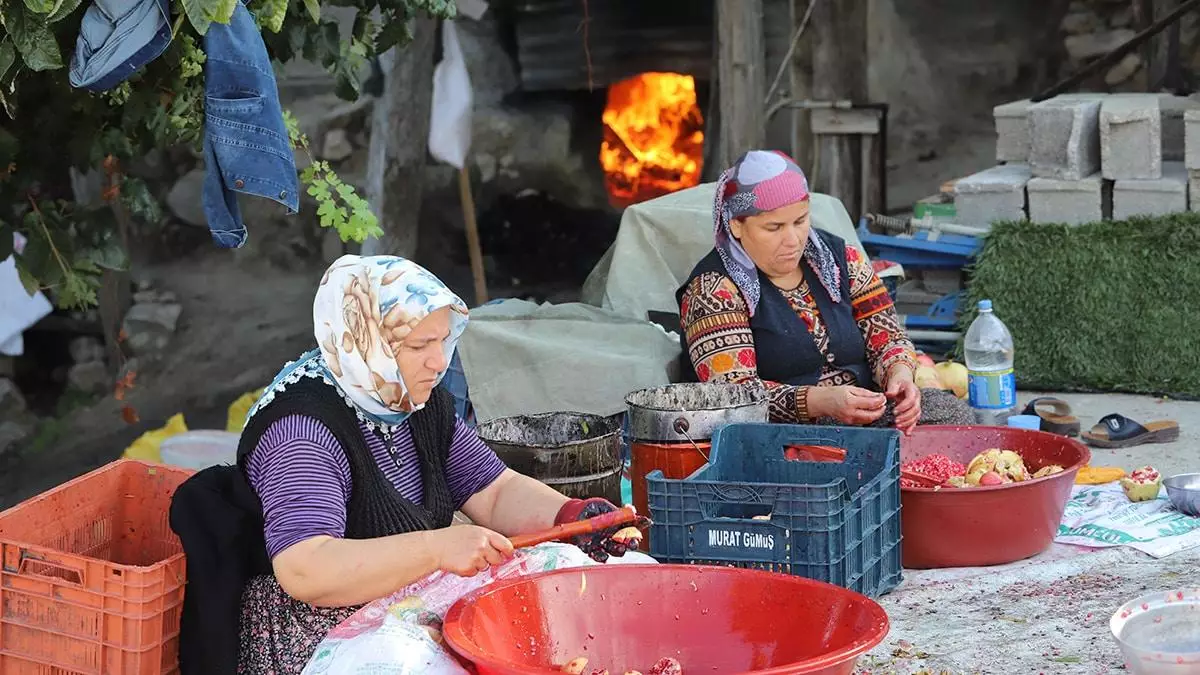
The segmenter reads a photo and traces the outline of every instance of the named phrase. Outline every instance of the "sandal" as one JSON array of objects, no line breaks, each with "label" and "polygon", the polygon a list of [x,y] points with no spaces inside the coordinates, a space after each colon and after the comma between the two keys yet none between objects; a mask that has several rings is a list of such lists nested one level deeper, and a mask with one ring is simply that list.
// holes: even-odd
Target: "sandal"
[{"label": "sandal", "polygon": [[1090,431],[1082,433],[1081,437],[1090,445],[1100,448],[1124,448],[1149,443],[1167,443],[1178,439],[1180,432],[1178,423],[1168,420],[1149,422],[1143,425],[1122,415],[1113,413],[1102,417]]},{"label": "sandal", "polygon": [[1040,430],[1068,437],[1073,437],[1079,435],[1081,428],[1079,419],[1072,414],[1072,410],[1069,404],[1062,400],[1054,397],[1040,397],[1032,400],[1027,404],[1022,413],[1024,415],[1033,415],[1041,418]]}]

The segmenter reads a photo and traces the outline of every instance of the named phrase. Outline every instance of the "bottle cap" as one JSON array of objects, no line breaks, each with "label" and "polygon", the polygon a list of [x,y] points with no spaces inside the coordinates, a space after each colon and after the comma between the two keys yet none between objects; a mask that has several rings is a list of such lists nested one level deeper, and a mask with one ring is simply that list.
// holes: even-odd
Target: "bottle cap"
[{"label": "bottle cap", "polygon": [[992,301],[989,299],[985,299],[979,301],[977,306],[980,311],[992,311]]}]

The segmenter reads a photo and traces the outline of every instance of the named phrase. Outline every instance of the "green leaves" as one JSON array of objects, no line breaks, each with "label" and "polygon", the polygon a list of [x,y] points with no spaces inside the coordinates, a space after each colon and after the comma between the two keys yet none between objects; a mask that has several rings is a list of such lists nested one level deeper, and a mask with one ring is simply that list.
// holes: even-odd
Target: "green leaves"
[{"label": "green leaves", "polygon": [[25,4],[10,10],[5,16],[5,26],[16,48],[27,67],[36,72],[61,68],[64,64],[55,36],[49,27],[48,18],[32,12]]},{"label": "green leaves", "polygon": [[273,33],[279,33],[286,17],[289,3],[288,0],[261,0],[254,8],[254,13],[260,25]]},{"label": "green leaves", "polygon": [[313,22],[319,23],[321,18],[321,9],[319,0],[304,0],[304,5]]},{"label": "green leaves", "polygon": [[383,233],[379,226],[377,217],[371,209],[368,202],[356,193],[354,187],[342,182],[326,161],[313,161],[301,174],[301,182],[308,186],[307,193],[317,201],[318,205],[317,213],[321,226],[335,229],[343,241],[361,242],[372,236],[380,237]]},{"label": "green leaves", "polygon": [[200,35],[206,34],[210,26],[214,22],[225,24],[229,23],[239,0],[179,0],[179,3],[192,26]]},{"label": "green leaves", "polygon": [[56,7],[49,18],[48,23],[53,24],[63,20],[77,9],[83,0],[58,0]]},{"label": "green leaves", "polygon": [[[75,91],[68,86],[62,69],[74,42],[85,0],[0,0],[0,107],[15,122],[0,123],[0,260],[11,255],[14,232],[27,237],[26,251],[14,257],[21,280],[30,290],[45,289],[61,307],[94,305],[104,269],[123,269],[129,263],[110,202],[89,210],[55,199],[67,188],[54,178],[66,175],[67,166],[107,168],[120,185],[106,197],[119,200],[133,217],[132,236],[151,231],[164,220],[164,210],[154,191],[142,179],[125,174],[123,166],[152,150],[186,145],[199,150],[204,118],[204,53],[199,42],[214,22],[229,22],[240,0],[173,0],[173,38],[165,53],[132,77],[101,96]],[[368,60],[380,52],[411,40],[411,21],[420,14],[447,19],[455,14],[454,0],[251,0],[250,6],[273,58],[282,63],[303,56],[320,64],[335,77],[337,94],[349,100],[360,96]],[[360,241],[383,234],[376,216],[352,185],[342,181],[327,162],[312,162],[299,176],[323,226],[335,229],[344,241]],[[342,34],[328,7],[347,7],[356,15],[349,35]],[[308,144],[293,116],[286,116],[291,143],[307,151]],[[36,113],[17,118],[18,91],[30,103],[37,101]],[[57,112],[46,118],[43,110]]]}]

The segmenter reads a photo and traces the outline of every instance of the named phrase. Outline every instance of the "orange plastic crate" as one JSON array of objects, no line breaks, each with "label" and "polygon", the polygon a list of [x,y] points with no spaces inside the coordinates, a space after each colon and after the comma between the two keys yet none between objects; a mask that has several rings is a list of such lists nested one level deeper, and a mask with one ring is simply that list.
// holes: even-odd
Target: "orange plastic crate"
[{"label": "orange plastic crate", "polygon": [[131,460],[119,460],[28,500],[0,514],[0,675],[159,675],[178,672],[178,638],[186,571],[181,544],[168,525],[169,502],[177,487],[194,472],[185,469]]}]

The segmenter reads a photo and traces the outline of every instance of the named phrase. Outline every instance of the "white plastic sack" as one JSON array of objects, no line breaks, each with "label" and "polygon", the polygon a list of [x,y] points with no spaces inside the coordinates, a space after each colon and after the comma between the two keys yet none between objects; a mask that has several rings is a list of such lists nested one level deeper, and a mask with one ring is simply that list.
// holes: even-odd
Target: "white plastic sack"
[{"label": "white plastic sack", "polygon": [[[32,295],[28,294],[19,277],[14,256],[10,256],[0,262],[0,354],[11,356],[20,356],[23,352],[23,332],[49,314],[52,310],[52,305],[41,291],[37,291]],[[23,252],[26,241],[22,235],[14,233],[14,251]]]},{"label": "white plastic sack", "polygon": [[1074,485],[1055,539],[1059,543],[1098,548],[1117,546],[1128,546],[1157,558],[1162,558],[1200,545],[1200,519],[1184,515],[1172,507],[1164,492],[1155,499],[1143,502],[1130,502],[1117,482],[1096,486]]},{"label": "white plastic sack", "polygon": [[[442,620],[452,604],[465,595],[492,582],[545,571],[597,564],[575,546],[560,544],[545,544],[520,551],[508,562],[469,578],[438,572],[392,595],[369,603],[333,630],[318,647],[301,675],[467,675],[467,671],[455,659],[441,637]],[[631,551],[622,558],[611,558],[613,563],[654,563],[653,558]]]},{"label": "white plastic sack", "polygon": [[430,154],[437,159],[460,169],[464,167],[471,142],[471,118],[473,99],[470,79],[453,21],[442,21],[443,58],[435,68],[433,80],[432,107],[428,145]]}]

